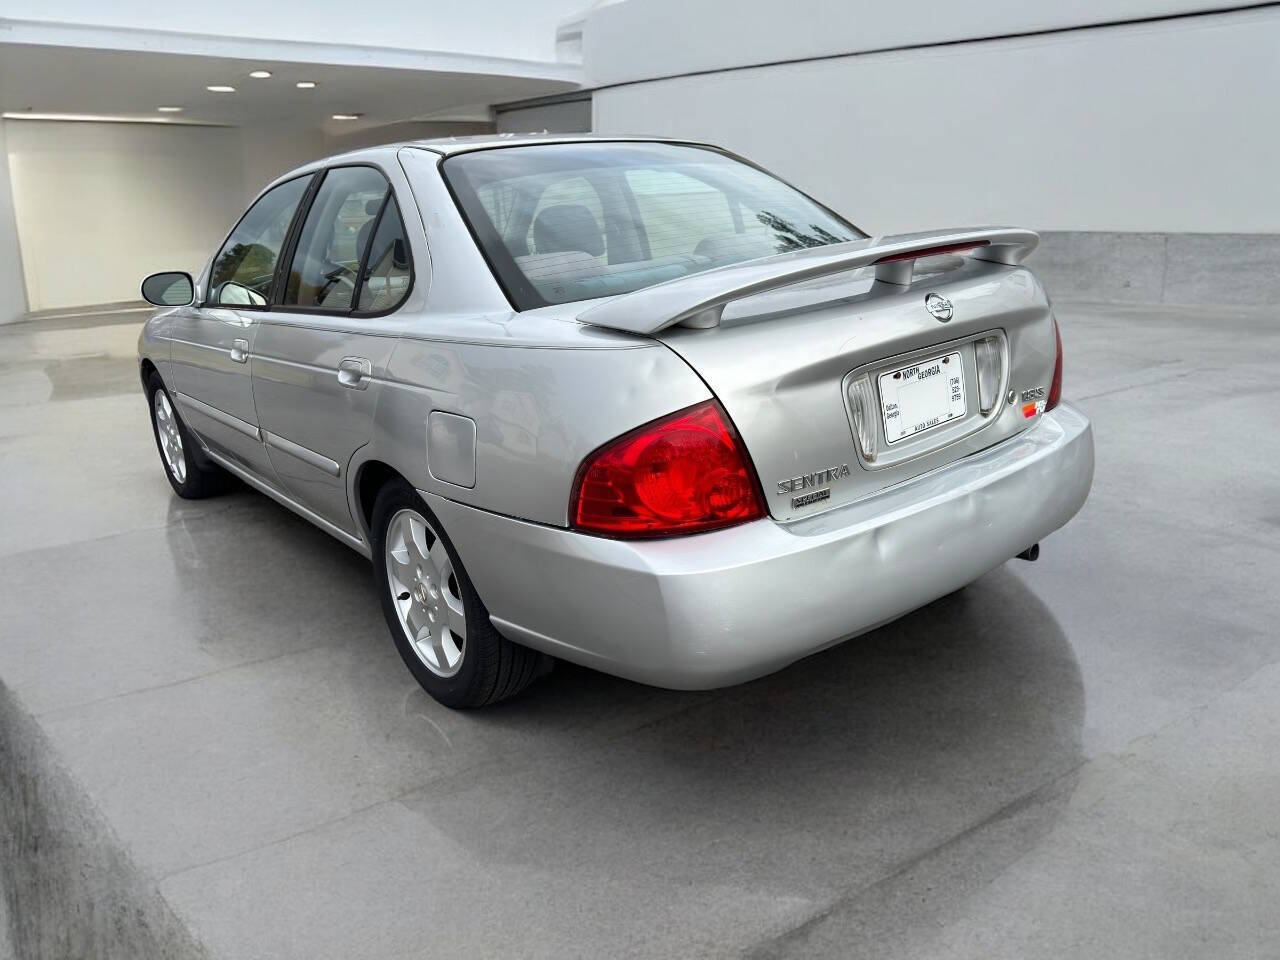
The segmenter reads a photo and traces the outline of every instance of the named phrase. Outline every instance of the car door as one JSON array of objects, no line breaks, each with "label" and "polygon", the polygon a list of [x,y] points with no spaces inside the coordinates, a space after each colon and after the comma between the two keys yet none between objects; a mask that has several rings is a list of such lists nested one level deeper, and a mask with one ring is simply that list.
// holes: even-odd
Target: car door
[{"label": "car door", "polygon": [[280,259],[296,215],[313,177],[309,175],[289,180],[264,193],[246,212],[213,259],[197,292],[197,303],[172,320],[172,386],[184,419],[212,451],[274,485],[274,473],[262,442],[254,404],[249,361],[260,319],[268,307]]},{"label": "car door", "polygon": [[373,165],[353,165],[329,168],[316,190],[294,246],[277,303],[261,317],[252,355],[253,391],[257,414],[270,460],[286,492],[317,515],[348,533],[358,533],[347,495],[347,469],[356,450],[369,440],[385,368],[399,337],[392,328],[377,321],[400,306],[412,285],[412,266],[400,211],[387,178]]}]

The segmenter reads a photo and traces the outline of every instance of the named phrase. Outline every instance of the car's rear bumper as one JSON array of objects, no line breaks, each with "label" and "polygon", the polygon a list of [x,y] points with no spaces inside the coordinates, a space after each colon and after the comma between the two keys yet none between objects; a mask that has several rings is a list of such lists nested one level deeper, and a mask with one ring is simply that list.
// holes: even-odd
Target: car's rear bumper
[{"label": "car's rear bumper", "polygon": [[1083,505],[1091,485],[1094,461],[1091,426],[1081,411],[1063,404],[1021,435],[931,473],[821,515],[784,524],[768,519],[717,532],[663,541],[615,541],[506,518],[424,494],[449,533],[496,626],[511,639],[596,669],[655,685],[690,689],[716,687],[753,678],[893,619],[969,583],[1065,524]]}]

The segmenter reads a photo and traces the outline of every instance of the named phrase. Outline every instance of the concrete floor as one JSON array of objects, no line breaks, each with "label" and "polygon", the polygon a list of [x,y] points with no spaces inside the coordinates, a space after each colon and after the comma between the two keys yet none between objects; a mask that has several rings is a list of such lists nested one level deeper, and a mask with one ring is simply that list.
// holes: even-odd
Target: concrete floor
[{"label": "concrete floor", "polygon": [[[135,317],[43,321],[0,331],[0,603],[0,691],[12,700],[8,723],[41,745],[85,804],[62,817],[97,835],[68,854],[73,875],[91,858],[177,925],[163,935],[193,956],[351,958],[450,956],[1016,958],[1260,958],[1280,951],[1280,430],[1280,330],[1271,311],[1061,304],[1068,395],[1095,419],[1098,471],[1091,501],[1069,526],[1045,541],[1039,563],[1011,562],[965,590],[872,634],[746,686],[699,695],[654,690],[565,665],[518,700],[480,713],[450,713],[425,697],[398,660],[381,620],[365,560],[252,492],[194,504],[173,498],[160,469],[134,367]],[[10,889],[10,920],[20,944],[37,936],[15,912],[34,909]]]}]

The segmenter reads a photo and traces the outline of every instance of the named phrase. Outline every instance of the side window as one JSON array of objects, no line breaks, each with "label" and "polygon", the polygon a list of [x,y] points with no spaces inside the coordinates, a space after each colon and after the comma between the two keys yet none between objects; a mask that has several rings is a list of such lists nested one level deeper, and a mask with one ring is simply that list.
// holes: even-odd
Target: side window
[{"label": "side window", "polygon": [[705,182],[677,171],[652,169],[629,169],[625,174],[648,239],[652,259],[702,252],[715,238],[730,237],[735,233],[735,224],[727,194]]},{"label": "side window", "polygon": [[311,180],[311,176],[303,176],[277,186],[261,197],[243,217],[215,258],[211,272],[207,302],[214,304],[263,306],[267,303],[278,259],[296,210]]},{"label": "side window", "polygon": [[352,307],[361,258],[373,232],[377,215],[389,185],[380,172],[370,167],[338,167],[327,172],[307,215],[288,274],[282,304],[347,312]]},{"label": "side window", "polygon": [[400,304],[408,293],[411,281],[410,254],[399,209],[394,197],[389,197],[374,232],[361,279],[358,308],[362,312],[387,312]]}]

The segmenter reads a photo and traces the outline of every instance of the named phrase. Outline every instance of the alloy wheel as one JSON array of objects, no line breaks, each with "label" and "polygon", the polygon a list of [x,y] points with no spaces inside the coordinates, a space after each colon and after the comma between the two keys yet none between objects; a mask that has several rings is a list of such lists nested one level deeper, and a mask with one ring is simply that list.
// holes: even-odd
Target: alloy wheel
[{"label": "alloy wheel", "polygon": [[159,389],[154,392],[153,402],[156,431],[160,442],[161,452],[167,468],[179,484],[185,483],[187,472],[186,461],[181,434],[175,414],[165,390]]},{"label": "alloy wheel", "polygon": [[405,508],[395,513],[388,524],[384,550],[388,582],[399,621],[417,656],[427,668],[440,677],[452,677],[460,669],[465,651],[466,637],[465,608],[451,559],[440,536],[423,516],[414,510]]}]

